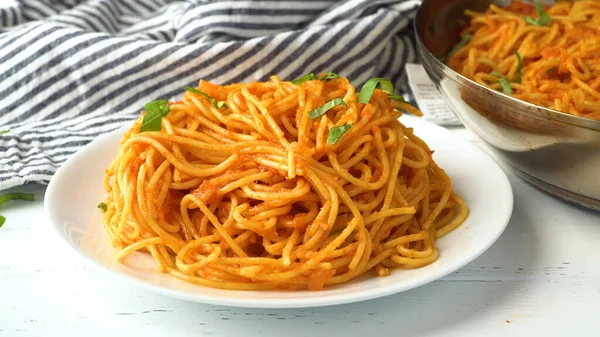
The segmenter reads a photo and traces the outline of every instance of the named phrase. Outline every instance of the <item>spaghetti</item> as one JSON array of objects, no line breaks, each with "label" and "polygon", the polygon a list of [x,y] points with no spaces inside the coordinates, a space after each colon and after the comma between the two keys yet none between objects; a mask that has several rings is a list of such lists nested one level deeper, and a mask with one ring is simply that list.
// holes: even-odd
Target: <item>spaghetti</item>
[{"label": "spaghetti", "polygon": [[462,43],[452,51],[446,61],[449,66],[463,75],[483,85],[537,105],[588,118],[600,120],[600,2],[593,0],[560,1],[551,6],[529,5],[517,0],[505,9],[492,5],[484,14],[467,10],[466,15],[471,17],[470,24],[462,33]]},{"label": "spaghetti", "polygon": [[[188,88],[181,101],[146,106],[146,111],[122,138],[120,151],[106,172],[104,183],[109,195],[103,204],[103,224],[118,251],[116,257],[120,260],[137,251],[145,251],[153,257],[159,270],[186,281],[210,287],[250,290],[271,289],[321,289],[326,286],[347,282],[373,269],[380,276],[389,275],[389,267],[415,268],[432,263],[438,258],[436,239],[458,227],[468,214],[465,204],[452,190],[450,178],[436,165],[426,144],[398,121],[402,109],[419,114],[415,108],[380,89],[373,90],[368,104],[359,103],[359,96],[347,79],[335,76],[308,79],[300,84],[285,82],[274,76],[267,82],[219,86],[201,80],[198,88]],[[149,113],[161,115],[160,125],[147,126],[157,121]],[[159,130],[139,131],[153,127]]]}]

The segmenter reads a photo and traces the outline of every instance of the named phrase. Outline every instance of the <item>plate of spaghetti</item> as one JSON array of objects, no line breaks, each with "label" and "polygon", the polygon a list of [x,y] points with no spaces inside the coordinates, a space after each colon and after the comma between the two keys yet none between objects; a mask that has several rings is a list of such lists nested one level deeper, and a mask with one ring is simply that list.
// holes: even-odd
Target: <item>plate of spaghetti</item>
[{"label": "plate of spaghetti", "polygon": [[289,83],[273,75],[270,81],[221,85],[200,81],[198,87],[187,87],[180,101],[159,100],[147,103],[140,117],[131,125],[98,138],[69,159],[51,180],[46,193],[45,210],[59,236],[86,259],[117,276],[163,294],[200,302],[232,306],[284,308],[332,305],[360,301],[393,294],[423,285],[457,270],[484,252],[501,235],[511,216],[513,200],[511,187],[502,169],[478,147],[456,137],[447,130],[405,114],[420,115],[419,111],[395,94],[391,81],[381,78],[370,79],[358,91],[347,79],[334,73],[310,74]]}]

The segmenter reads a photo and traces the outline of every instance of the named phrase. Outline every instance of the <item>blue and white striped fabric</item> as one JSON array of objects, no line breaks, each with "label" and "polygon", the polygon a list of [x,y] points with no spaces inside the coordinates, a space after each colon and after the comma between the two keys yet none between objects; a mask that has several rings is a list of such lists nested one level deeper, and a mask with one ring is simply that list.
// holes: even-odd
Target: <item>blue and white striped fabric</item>
[{"label": "blue and white striped fabric", "polygon": [[357,0],[341,1],[319,0],[274,1],[144,0],[1,0],[0,5],[0,131],[10,130],[0,135],[0,190],[30,182],[47,182],[62,163],[73,153],[99,135],[111,131],[136,118],[145,103],[160,98],[176,98],[186,85],[196,85],[199,79],[220,83],[264,80],[274,73],[285,79],[293,79],[309,72],[333,71],[349,78],[357,86],[371,77],[388,77],[402,90],[405,86],[404,63],[416,61],[410,21],[419,5],[419,0]]}]

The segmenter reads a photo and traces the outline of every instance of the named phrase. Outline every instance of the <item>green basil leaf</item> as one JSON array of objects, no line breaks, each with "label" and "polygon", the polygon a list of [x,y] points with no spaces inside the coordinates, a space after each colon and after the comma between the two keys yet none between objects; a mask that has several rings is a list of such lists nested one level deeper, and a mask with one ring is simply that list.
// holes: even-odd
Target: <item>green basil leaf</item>
[{"label": "green basil leaf", "polygon": [[394,90],[393,85],[390,80],[383,78],[372,78],[365,83],[362,87],[358,97],[358,102],[361,103],[368,104],[378,84],[381,86],[382,91],[386,92],[388,95],[393,94]]},{"label": "green basil leaf", "polygon": [[512,94],[512,89],[510,85],[510,83],[507,79],[503,77],[504,78],[500,78],[498,81],[501,85],[505,94]]},{"label": "green basil leaf", "polygon": [[527,23],[531,25],[539,26],[537,19],[535,19],[529,16],[525,16],[524,19],[526,22]]},{"label": "green basil leaf", "polygon": [[546,13],[542,4],[538,3],[536,3],[536,11],[539,16],[538,23],[542,26],[547,26],[551,24],[551,20],[550,16]]},{"label": "green basil leaf", "polygon": [[308,73],[302,77],[291,82],[293,84],[298,85],[303,83],[307,81],[317,79],[317,76],[313,73]]},{"label": "green basil leaf", "polygon": [[344,105],[346,108],[347,106],[343,99],[339,98],[336,98],[326,103],[322,106],[313,110],[309,111],[308,114],[311,119],[315,119],[323,115],[329,110],[337,106]]},{"label": "green basil leaf", "polygon": [[447,56],[448,59],[466,45],[468,44],[472,37],[472,35],[468,34],[467,34],[462,37],[462,38],[450,51]]},{"label": "green basil leaf", "polygon": [[141,129],[140,127],[140,132],[153,131],[161,131],[161,121],[163,117],[167,115],[170,110],[169,106],[169,102],[166,100],[158,100],[147,103],[144,107],[146,112],[143,119]]},{"label": "green basil leaf", "polygon": [[104,213],[105,212],[107,211],[107,207],[108,207],[106,203],[102,202],[97,205],[97,208],[101,209]]},{"label": "green basil leaf", "polygon": [[498,81],[501,85],[505,94],[513,94],[512,89],[510,85],[510,82],[505,76],[498,72],[493,72],[489,74],[496,77],[498,77]]},{"label": "green basil leaf", "polygon": [[342,126],[336,127],[332,127],[329,131],[328,138],[327,140],[328,144],[334,144],[351,128],[353,124],[347,124]]},{"label": "green basil leaf", "polygon": [[186,91],[196,94],[202,95],[209,99],[212,98],[211,96],[195,88],[190,86],[186,86]]},{"label": "green basil leaf", "polygon": [[213,107],[217,109],[219,109],[225,107],[225,108],[227,107],[226,102],[222,101],[216,101],[216,99],[214,98],[210,98],[210,102]]},{"label": "green basil leaf", "polygon": [[380,86],[382,90],[383,91],[389,95],[392,94],[394,94],[394,89],[393,85],[390,80],[383,78],[381,78],[379,82]]},{"label": "green basil leaf", "polygon": [[[8,194],[1,195],[0,198],[0,205],[1,205],[11,200],[20,200],[31,201],[35,201],[35,195],[30,193],[6,193]],[[5,217],[0,215],[0,228],[6,222],[6,218]]]},{"label": "green basil leaf", "polygon": [[521,56],[517,50],[515,53],[515,54],[517,58],[517,69],[515,82],[520,83],[522,82],[522,60]]},{"label": "green basil leaf", "polygon": [[538,14],[539,18],[535,19],[529,16],[525,16],[525,21],[529,24],[537,26],[547,26],[551,24],[551,20],[550,16],[546,13],[542,4],[538,3],[535,4],[537,14]]},{"label": "green basil leaf", "polygon": [[336,79],[340,77],[338,74],[332,72],[328,72],[323,76],[318,79],[321,80],[329,80]]},{"label": "green basil leaf", "polygon": [[558,67],[553,67],[549,68],[547,71],[546,69],[546,74],[551,75],[551,74],[556,72],[558,71]]},{"label": "green basil leaf", "polygon": [[0,135],[2,135],[6,134],[10,132],[10,130],[2,130],[4,131],[0,131]]},{"label": "green basil leaf", "polygon": [[403,96],[394,94],[389,94],[388,96],[389,100],[396,101],[400,101],[406,103],[408,103],[404,98]]},{"label": "green basil leaf", "polygon": [[218,101],[215,105],[215,98],[211,99],[211,103],[215,108],[219,109],[224,107],[227,108],[226,102],[222,101]]},{"label": "green basil leaf", "polygon": [[298,85],[310,80],[323,80],[321,81],[335,79],[340,77],[339,75],[333,72],[329,72],[324,75],[320,77],[319,77],[313,73],[309,73],[298,79],[291,82],[293,84]]},{"label": "green basil leaf", "polygon": [[190,92],[204,96],[208,99],[209,99],[212,106],[218,109],[222,108],[223,107],[227,107],[226,102],[222,101],[216,101],[216,99],[209,95],[195,88],[188,86],[186,86],[186,91]]},{"label": "green basil leaf", "polygon": [[6,193],[8,194],[1,195],[0,198],[0,205],[1,205],[11,200],[20,200],[31,201],[35,201],[35,195],[30,193]]}]

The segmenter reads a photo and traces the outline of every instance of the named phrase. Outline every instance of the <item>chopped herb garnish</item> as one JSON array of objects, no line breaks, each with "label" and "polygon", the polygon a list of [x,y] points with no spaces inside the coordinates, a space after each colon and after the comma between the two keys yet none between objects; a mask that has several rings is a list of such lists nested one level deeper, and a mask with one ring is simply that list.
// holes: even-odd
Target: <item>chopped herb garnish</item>
[{"label": "chopped herb garnish", "polygon": [[10,132],[10,130],[2,130],[4,131],[0,131],[0,135],[2,135],[6,134]]},{"label": "chopped herb garnish", "polygon": [[317,79],[317,76],[313,73],[308,73],[302,77],[291,82],[293,84],[298,85],[303,83],[307,81]]},{"label": "chopped herb garnish", "polygon": [[388,95],[389,100],[396,101],[401,101],[405,103],[407,103],[403,96],[394,94],[389,94],[391,95]]},{"label": "chopped herb garnish", "polygon": [[213,97],[195,88],[188,86],[186,86],[186,91],[205,96],[206,98],[210,100],[211,105],[216,108],[219,109],[223,107],[227,107],[226,102],[222,101],[218,101]]},{"label": "chopped herb garnish", "polygon": [[8,194],[1,195],[0,198],[0,205],[1,205],[11,200],[19,200],[34,201],[35,199],[35,195],[30,193],[6,193]]},{"label": "chopped herb garnish", "polygon": [[522,82],[522,60],[521,56],[517,50],[515,53],[517,60],[517,69],[515,82],[520,83]]},{"label": "chopped herb garnish", "polygon": [[191,92],[193,93],[202,95],[208,98],[212,98],[211,96],[197,89],[190,86],[186,86],[186,91]]},{"label": "chopped herb garnish", "polygon": [[328,72],[323,76],[318,79],[321,80],[330,80],[335,79],[341,77],[337,74],[332,72]]},{"label": "chopped herb garnish", "polygon": [[498,77],[498,81],[501,85],[505,94],[512,94],[512,89],[510,85],[510,82],[505,76],[498,72],[493,72],[489,74],[496,77]]},{"label": "chopped herb garnish", "polygon": [[538,3],[535,4],[536,10],[536,11],[539,17],[535,19],[529,16],[525,16],[524,18],[527,23],[532,25],[539,26],[547,26],[551,24],[551,20],[550,16],[546,13],[542,4]]},{"label": "chopped herb garnish", "polygon": [[[33,201],[35,200],[35,196],[34,194],[26,193],[6,193],[8,194],[1,195],[0,198],[0,205],[1,205],[11,200],[20,200]],[[0,228],[6,222],[6,218],[5,217],[0,215]]]},{"label": "chopped herb garnish", "polygon": [[377,85],[381,85],[381,90],[388,94],[388,99],[394,101],[401,101],[405,103],[409,103],[400,95],[394,94],[394,89],[393,85],[390,80],[383,78],[374,78],[367,81],[363,86],[359,94],[358,101],[360,103],[368,104],[372,96]]},{"label": "chopped herb garnish", "polygon": [[215,103],[215,98],[211,99],[211,103],[215,108],[220,109],[227,106],[225,101],[219,101]]},{"label": "chopped herb garnish", "polygon": [[313,73],[309,73],[298,79],[291,82],[293,84],[298,85],[311,80],[330,80],[335,79],[341,77],[337,74],[332,72],[329,72],[324,75],[320,77],[319,77]]},{"label": "chopped herb garnish", "polygon": [[462,38],[450,51],[447,56],[448,59],[466,45],[468,44],[472,37],[472,35],[468,34],[467,34],[462,37]]},{"label": "chopped herb garnish", "polygon": [[140,132],[153,131],[161,131],[161,121],[163,117],[167,115],[170,110],[169,106],[169,102],[166,100],[158,100],[147,103],[144,107],[146,112],[143,119],[141,129],[140,127]]},{"label": "chopped herb garnish", "polygon": [[308,114],[311,119],[315,119],[323,115],[329,110],[337,106],[344,105],[346,108],[347,106],[343,99],[339,98],[336,98],[326,103],[322,106],[313,110],[309,111]]},{"label": "chopped herb garnish", "polygon": [[526,22],[527,23],[533,25],[538,25],[537,20],[532,18],[533,17],[527,16],[525,16],[524,19]]},{"label": "chopped herb garnish", "polygon": [[558,71],[558,67],[553,67],[549,68],[547,71],[546,69],[546,74],[551,75],[551,74],[556,72]]},{"label": "chopped herb garnish", "polygon": [[102,202],[97,205],[97,208],[101,209],[104,213],[105,212],[107,211],[107,207],[108,207],[106,203]]},{"label": "chopped herb garnish", "polygon": [[512,94],[512,89],[510,85],[510,83],[507,78],[501,77],[503,78],[499,78],[498,81],[501,85],[505,94]]},{"label": "chopped herb garnish", "polygon": [[394,90],[393,85],[390,80],[383,78],[372,78],[365,83],[362,87],[358,97],[358,102],[361,103],[368,104],[374,92],[374,91],[378,84],[381,86],[382,91],[386,92],[389,95],[393,95]]},{"label": "chopped herb garnish", "polygon": [[328,144],[335,144],[352,126],[352,124],[347,124],[345,125],[336,127],[332,127],[329,131],[328,138],[327,140]]}]

